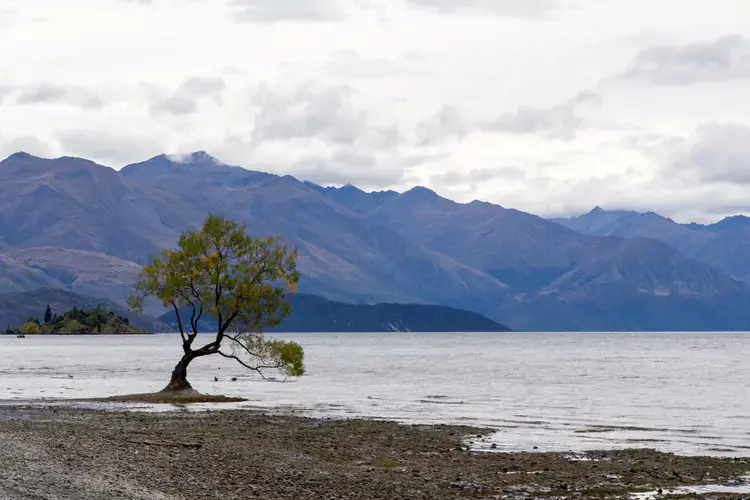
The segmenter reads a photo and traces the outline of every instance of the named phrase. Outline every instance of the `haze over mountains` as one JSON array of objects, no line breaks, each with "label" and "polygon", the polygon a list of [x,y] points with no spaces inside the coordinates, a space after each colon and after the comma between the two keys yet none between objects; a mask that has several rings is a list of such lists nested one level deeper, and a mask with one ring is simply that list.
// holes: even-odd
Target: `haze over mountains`
[{"label": "haze over mountains", "polygon": [[579,218],[553,221],[485,202],[456,203],[420,186],[401,194],[392,191],[367,193],[353,186],[327,188],[286,176],[278,176],[225,165],[201,151],[180,158],[162,155],[118,171],[80,158],[40,159],[21,152],[0,161],[0,292],[15,292],[44,287],[64,288],[89,296],[103,296],[123,304],[141,264],[160,248],[173,245],[181,231],[198,226],[210,211],[246,222],[254,235],[281,234],[300,249],[301,291],[336,300],[361,303],[402,302],[448,305],[480,312],[515,329],[548,330],[673,330],[750,329],[750,317],[743,312],[750,299],[750,263],[742,252],[750,232],[745,218],[728,219],[712,226],[680,225],[658,215],[596,210]]}]

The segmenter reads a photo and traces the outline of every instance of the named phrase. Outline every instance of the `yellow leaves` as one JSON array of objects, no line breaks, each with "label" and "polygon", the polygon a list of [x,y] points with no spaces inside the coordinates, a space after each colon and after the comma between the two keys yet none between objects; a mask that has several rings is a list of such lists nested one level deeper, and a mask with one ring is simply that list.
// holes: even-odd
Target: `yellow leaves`
[{"label": "yellow leaves", "polygon": [[37,334],[41,333],[41,329],[39,325],[35,323],[31,322],[28,322],[23,324],[20,328],[20,332],[23,334]]},{"label": "yellow leaves", "polygon": [[207,263],[208,269],[213,270],[217,265],[218,259],[219,261],[219,256],[218,252],[215,251],[213,252],[207,256],[201,256],[201,260],[205,263]]},{"label": "yellow leaves", "polygon": [[295,294],[299,293],[298,292],[298,282],[294,281],[290,281],[288,285],[289,287],[290,293]]}]

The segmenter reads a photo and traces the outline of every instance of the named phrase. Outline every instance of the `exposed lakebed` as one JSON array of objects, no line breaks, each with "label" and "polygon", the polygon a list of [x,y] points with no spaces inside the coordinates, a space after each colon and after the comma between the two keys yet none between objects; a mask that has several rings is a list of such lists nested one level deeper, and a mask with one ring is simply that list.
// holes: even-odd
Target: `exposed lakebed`
[{"label": "exposed lakebed", "polygon": [[661,498],[660,492],[682,494],[693,490],[700,493],[727,492],[739,493],[721,498],[743,498],[750,458],[683,457],[646,450],[601,451],[579,455],[560,453],[485,453],[467,450],[462,444],[468,434],[477,440],[489,432],[485,429],[437,425],[408,426],[373,420],[327,420],[234,411],[145,413],[5,406],[0,412],[0,497],[15,500],[36,498],[136,500],[249,499],[385,499],[542,498]]}]

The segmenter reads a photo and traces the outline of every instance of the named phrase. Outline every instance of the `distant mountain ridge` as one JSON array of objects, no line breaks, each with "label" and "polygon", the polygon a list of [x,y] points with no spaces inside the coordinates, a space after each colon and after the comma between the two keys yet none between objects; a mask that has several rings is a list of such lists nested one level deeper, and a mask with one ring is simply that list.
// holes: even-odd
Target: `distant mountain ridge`
[{"label": "distant mountain ridge", "polygon": [[392,190],[373,192],[368,193],[352,185],[346,185],[340,188],[332,187],[324,187],[308,181],[304,181],[305,185],[344,206],[356,213],[360,215],[366,214],[376,209],[388,201],[399,197],[401,194]]},{"label": "distant mountain ridge", "polygon": [[750,281],[750,218],[740,215],[726,218],[713,224],[679,224],[670,219],[652,212],[642,213],[631,211],[605,211],[598,207],[586,214],[566,219],[553,219],[553,221],[571,229],[590,235],[609,235],[627,238],[638,237],[645,237],[663,241],[685,255],[712,266],[742,281]]},{"label": "distant mountain ridge", "polygon": [[[476,313],[444,306],[384,303],[371,305],[363,304],[349,304],[333,301],[320,297],[302,294],[287,297],[291,306],[291,314],[276,328],[269,331],[282,332],[356,332],[360,333],[373,332],[504,332],[511,331],[508,327]],[[178,328],[175,312],[169,311],[158,319],[170,325],[174,330]],[[217,327],[215,320],[204,319],[200,324],[204,331],[215,331]]]},{"label": "distant mountain ridge", "polygon": [[[138,269],[157,249],[173,245],[182,230],[197,227],[210,211],[246,222],[250,232],[257,235],[280,234],[300,249],[301,292],[339,301],[364,304],[403,303],[444,305],[478,312],[515,329],[654,329],[684,329],[684,321],[676,316],[674,303],[701,312],[723,303],[721,317],[706,313],[695,324],[707,329],[746,324],[736,311],[750,299],[747,279],[750,267],[738,253],[744,245],[744,218],[700,228],[680,225],[654,214],[592,212],[587,220],[551,220],[486,202],[456,203],[420,186],[403,193],[391,191],[368,193],[353,186],[325,187],[287,177],[226,165],[204,152],[178,156],[162,155],[115,170],[86,160],[73,158],[43,159],[18,152],[0,163],[0,291],[20,291],[49,286],[105,296],[122,305]],[[671,314],[634,315],[632,303],[644,311],[657,311],[668,301]]]}]

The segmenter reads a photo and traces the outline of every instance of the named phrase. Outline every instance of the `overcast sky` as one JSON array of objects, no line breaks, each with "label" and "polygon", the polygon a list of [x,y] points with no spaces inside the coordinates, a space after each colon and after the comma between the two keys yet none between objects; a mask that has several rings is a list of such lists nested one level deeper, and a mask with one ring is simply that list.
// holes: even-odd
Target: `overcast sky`
[{"label": "overcast sky", "polygon": [[21,150],[41,156],[83,156],[116,168],[162,153],[206,150],[224,162],[330,184],[352,183],[366,189],[407,189],[419,183],[457,201],[485,200],[545,216],[584,212],[595,206],[657,211],[681,221],[710,221],[732,213],[750,213],[750,2],[743,0],[27,0],[0,0],[0,157]]}]

